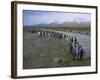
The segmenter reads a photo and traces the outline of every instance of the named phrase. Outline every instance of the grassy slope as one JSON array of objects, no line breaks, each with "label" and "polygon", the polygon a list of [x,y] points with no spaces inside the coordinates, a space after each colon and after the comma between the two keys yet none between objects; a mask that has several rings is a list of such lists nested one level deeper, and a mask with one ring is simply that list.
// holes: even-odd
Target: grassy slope
[{"label": "grassy slope", "polygon": [[[39,68],[45,68],[60,67],[66,67],[81,66],[89,66],[90,64],[90,59],[79,61],[80,60],[73,61],[72,59],[72,55],[70,55],[69,50],[68,42],[60,40],[53,38],[46,38],[48,37],[43,38],[39,37],[35,34],[25,32],[24,35],[24,49],[25,47],[24,51],[23,64],[24,62],[23,67],[24,69],[28,69]],[[53,59],[56,57],[64,58],[67,61],[64,63],[53,63]],[[39,55],[43,54],[44,56],[42,57]],[[31,47],[28,47],[29,46]]]}]

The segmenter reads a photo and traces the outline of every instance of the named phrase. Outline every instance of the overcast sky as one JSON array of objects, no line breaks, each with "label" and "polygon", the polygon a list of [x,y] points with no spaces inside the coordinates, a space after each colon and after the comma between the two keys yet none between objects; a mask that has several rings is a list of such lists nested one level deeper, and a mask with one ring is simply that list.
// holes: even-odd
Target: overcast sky
[{"label": "overcast sky", "polygon": [[47,24],[55,22],[56,23],[70,22],[74,22],[72,21],[80,23],[81,22],[90,22],[91,20],[91,14],[87,13],[82,13],[68,12],[58,12],[44,11],[36,11],[28,10],[24,10],[23,13],[23,25],[25,25],[26,27],[26,25],[30,26],[40,24],[45,24],[46,23]]}]

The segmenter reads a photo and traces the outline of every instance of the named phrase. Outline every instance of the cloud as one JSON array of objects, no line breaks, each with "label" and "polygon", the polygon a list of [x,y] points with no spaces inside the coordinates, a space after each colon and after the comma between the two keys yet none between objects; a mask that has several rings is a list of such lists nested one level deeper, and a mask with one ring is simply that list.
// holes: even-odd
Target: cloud
[{"label": "cloud", "polygon": [[23,13],[23,24],[26,25],[34,25],[44,23],[50,23],[55,22],[59,23],[68,22],[74,22],[72,21],[81,22],[79,21],[84,22],[90,22],[91,20],[91,14],[87,13],[89,14],[83,13],[74,13],[76,12],[72,13],[69,13],[65,12],[67,13],[63,12],[53,12],[47,11],[49,12],[45,11],[29,11],[25,10]]}]

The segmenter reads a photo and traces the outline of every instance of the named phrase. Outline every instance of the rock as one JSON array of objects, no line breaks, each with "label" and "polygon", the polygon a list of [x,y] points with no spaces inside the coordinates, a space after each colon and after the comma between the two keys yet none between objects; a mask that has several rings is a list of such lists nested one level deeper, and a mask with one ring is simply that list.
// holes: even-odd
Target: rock
[{"label": "rock", "polygon": [[59,57],[54,57],[53,62],[54,63],[59,63],[57,64],[64,63],[67,61],[63,58]]},{"label": "rock", "polygon": [[45,54],[40,54],[40,57],[45,57]]},{"label": "rock", "polygon": [[65,63],[66,61],[66,59],[64,58],[62,58],[62,62]]}]

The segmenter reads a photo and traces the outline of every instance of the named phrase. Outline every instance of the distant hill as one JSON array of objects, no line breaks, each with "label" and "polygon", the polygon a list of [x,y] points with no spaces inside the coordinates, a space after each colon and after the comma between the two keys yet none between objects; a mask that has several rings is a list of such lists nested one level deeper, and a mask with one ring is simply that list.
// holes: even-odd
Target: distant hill
[{"label": "distant hill", "polygon": [[73,22],[65,22],[63,23],[56,23],[44,24],[39,24],[31,26],[23,26],[26,27],[90,27],[91,26],[89,22],[79,22],[81,23]]}]

